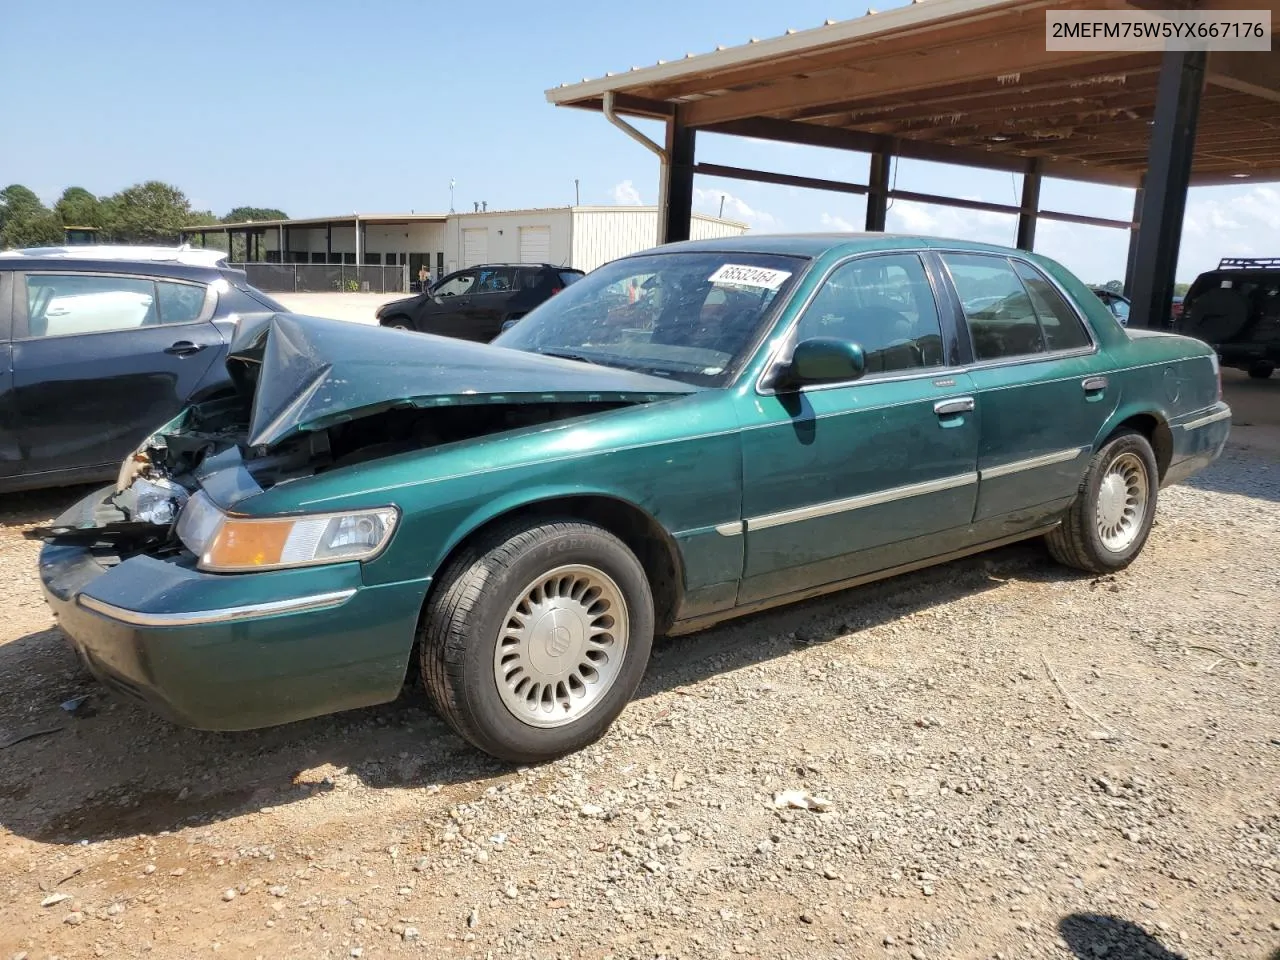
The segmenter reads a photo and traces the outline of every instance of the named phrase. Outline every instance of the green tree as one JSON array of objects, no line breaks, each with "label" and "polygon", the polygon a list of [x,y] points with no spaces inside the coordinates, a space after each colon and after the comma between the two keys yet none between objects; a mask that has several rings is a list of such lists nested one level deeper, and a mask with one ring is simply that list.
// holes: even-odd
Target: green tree
[{"label": "green tree", "polygon": [[30,217],[47,211],[43,204],[32,190],[20,184],[13,184],[0,191],[0,231],[3,231],[10,221]]},{"label": "green tree", "polygon": [[54,213],[42,208],[40,211],[10,219],[0,233],[0,247],[11,248],[50,246],[61,245],[64,240],[64,229],[62,223]]},{"label": "green tree", "polygon": [[191,225],[194,215],[187,196],[176,187],[159,181],[148,181],[130,187],[106,199],[103,205],[107,229],[111,239],[119,242],[149,244],[175,244],[183,227]]},{"label": "green tree", "polygon": [[76,186],[67,188],[55,205],[54,210],[64,226],[102,227],[104,216],[103,205],[99,198],[84,188]]},{"label": "green tree", "polygon": [[46,208],[33,191],[21,184],[13,184],[0,191],[0,248],[14,248],[60,244],[63,239],[62,225],[56,216]]},{"label": "green tree", "polygon": [[1122,280],[1111,280],[1102,285],[1104,289],[1108,290],[1114,293],[1122,294],[1124,286]]},{"label": "green tree", "polygon": [[257,222],[268,220],[284,220],[289,218],[282,210],[272,208],[263,208],[248,206],[241,206],[233,209],[222,218],[220,222],[227,223],[240,223],[252,221]]}]

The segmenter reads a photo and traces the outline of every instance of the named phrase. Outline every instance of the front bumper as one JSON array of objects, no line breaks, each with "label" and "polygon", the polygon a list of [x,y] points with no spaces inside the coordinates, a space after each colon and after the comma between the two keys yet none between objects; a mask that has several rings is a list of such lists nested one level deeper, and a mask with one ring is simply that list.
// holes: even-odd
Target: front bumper
[{"label": "front bumper", "polygon": [[[87,547],[45,545],[40,552],[39,573],[46,598],[88,669],[103,683],[182,725],[211,730],[238,730],[262,727],[393,700],[401,690],[428,579],[373,586],[363,584],[359,563],[248,574],[221,575],[201,572],[185,562],[141,555],[107,567]],[[105,494],[101,490],[70,509],[63,517],[80,516]]]}]

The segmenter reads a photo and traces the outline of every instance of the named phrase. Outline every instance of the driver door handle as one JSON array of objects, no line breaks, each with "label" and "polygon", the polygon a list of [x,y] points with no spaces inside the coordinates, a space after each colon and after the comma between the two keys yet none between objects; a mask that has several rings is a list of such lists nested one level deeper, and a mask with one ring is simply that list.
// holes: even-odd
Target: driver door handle
[{"label": "driver door handle", "polygon": [[182,356],[188,356],[199,352],[206,348],[204,344],[197,344],[190,341],[182,340],[174,343],[163,350],[167,354]]},{"label": "driver door handle", "polygon": [[934,405],[935,414],[941,417],[974,411],[976,401],[971,397],[960,397],[951,399],[938,401]]}]

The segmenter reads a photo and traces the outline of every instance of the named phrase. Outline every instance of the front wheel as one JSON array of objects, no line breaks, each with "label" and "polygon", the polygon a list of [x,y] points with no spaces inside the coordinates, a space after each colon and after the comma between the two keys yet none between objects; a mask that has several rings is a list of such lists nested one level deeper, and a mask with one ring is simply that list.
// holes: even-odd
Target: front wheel
[{"label": "front wheel", "polygon": [[438,713],[467,741],[498,758],[519,763],[542,762],[578,750],[602,736],[633,696],[648,662],[654,630],[653,600],[644,569],[624,543],[599,526],[567,520],[533,524],[518,522],[499,527],[470,546],[448,566],[425,609],[419,632],[422,673],[427,694]]},{"label": "front wheel", "polygon": [[1144,436],[1134,431],[1124,431],[1114,436],[1096,452],[1080,485],[1076,499],[1059,526],[1046,536],[1049,551],[1059,563],[1092,573],[1107,573],[1126,568],[1142,550],[1154,521],[1159,485],[1157,464],[1150,444]]}]

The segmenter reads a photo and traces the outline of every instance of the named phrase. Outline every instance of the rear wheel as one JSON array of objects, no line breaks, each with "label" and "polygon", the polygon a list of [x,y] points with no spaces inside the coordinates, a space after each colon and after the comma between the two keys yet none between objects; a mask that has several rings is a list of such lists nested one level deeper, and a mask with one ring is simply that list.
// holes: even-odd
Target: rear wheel
[{"label": "rear wheel", "polygon": [[1255,379],[1267,379],[1271,377],[1275,369],[1274,365],[1268,362],[1260,362],[1255,364],[1248,369],[1248,376]]},{"label": "rear wheel", "polygon": [[1092,573],[1107,573],[1127,567],[1141,551],[1148,537],[1154,518],[1158,493],[1158,467],[1150,443],[1139,432],[1126,430],[1113,436],[1094,456],[1080,485],[1076,499],[1061,524],[1045,537],[1050,551],[1059,563]]},{"label": "rear wheel", "polygon": [[458,733],[479,748],[501,759],[522,763],[542,762],[582,748],[602,736],[631,699],[647,666],[654,629],[653,599],[642,565],[621,541],[597,525],[567,521],[505,524],[479,539],[449,565],[426,607],[419,632],[422,674],[431,704]]}]

